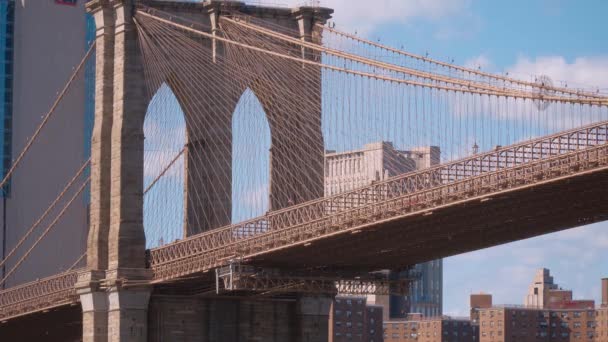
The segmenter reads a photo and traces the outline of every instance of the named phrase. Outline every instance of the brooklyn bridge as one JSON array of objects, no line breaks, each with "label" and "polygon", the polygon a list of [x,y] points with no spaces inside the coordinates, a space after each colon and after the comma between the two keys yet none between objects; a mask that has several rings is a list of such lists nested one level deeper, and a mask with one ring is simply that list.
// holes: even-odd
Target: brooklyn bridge
[{"label": "brooklyn bridge", "polygon": [[[63,100],[90,62],[95,70],[95,104],[90,159],[65,176],[61,188],[1,260],[0,320],[9,340],[22,340],[15,332],[41,325],[59,341],[236,341],[241,340],[326,341],[329,302],[337,293],[383,294],[403,292],[410,285],[410,277],[387,277],[385,269],[403,274],[415,264],[598,222],[608,219],[608,95],[598,91],[557,86],[546,76],[527,81],[446,63],[340,31],[328,23],[334,10],[316,6],[291,8],[258,6],[234,1],[183,2],[132,0],[92,0],[86,4],[96,23],[96,38],[28,141],[16,155],[0,186],[4,187],[25,168],[23,163],[37,144],[51,144],[53,140],[39,138],[59,114]],[[66,214],[79,202],[88,202],[87,243],[67,266],[24,284],[11,280],[50,234],[61,229]],[[352,153],[329,164],[327,155],[357,150],[374,142],[385,171],[370,171]],[[421,146],[435,146],[435,161],[418,168],[406,152],[416,156]]]}]

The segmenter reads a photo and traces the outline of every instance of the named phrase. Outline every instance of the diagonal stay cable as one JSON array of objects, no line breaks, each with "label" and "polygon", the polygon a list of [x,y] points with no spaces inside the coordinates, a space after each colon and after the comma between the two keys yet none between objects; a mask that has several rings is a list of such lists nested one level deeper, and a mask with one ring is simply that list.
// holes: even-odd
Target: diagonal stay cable
[{"label": "diagonal stay cable", "polygon": [[144,197],[157,183],[168,171],[183,154],[187,148],[183,147],[179,152],[165,167],[159,174],[148,186],[144,191]]},{"label": "diagonal stay cable", "polygon": [[55,207],[58,203],[72,186],[78,178],[82,175],[86,168],[90,163],[90,159],[85,162],[74,176],[68,183],[60,193],[46,210],[39,218],[28,230],[24,235],[5,257],[4,259],[0,261],[0,267],[2,267],[7,261],[21,246],[33,232]]},{"label": "diagonal stay cable", "polygon": [[6,281],[20,266],[31,253],[43,239],[58,222],[63,216],[71,205],[79,196],[84,190],[90,181],[90,175],[83,183],[78,190],[71,198],[68,203],[64,206],[55,219],[50,224],[34,243],[24,254],[17,262],[6,274],[0,281],[0,286],[4,284]]},{"label": "diagonal stay cable", "polygon": [[26,145],[13,163],[8,171],[0,183],[0,188],[4,187],[4,186],[31,147],[38,136],[46,125],[70,87],[73,82],[76,78],[95,48],[95,42],[92,44],[72,74],[62,90],[59,94],[39,125],[33,135],[28,141]]}]

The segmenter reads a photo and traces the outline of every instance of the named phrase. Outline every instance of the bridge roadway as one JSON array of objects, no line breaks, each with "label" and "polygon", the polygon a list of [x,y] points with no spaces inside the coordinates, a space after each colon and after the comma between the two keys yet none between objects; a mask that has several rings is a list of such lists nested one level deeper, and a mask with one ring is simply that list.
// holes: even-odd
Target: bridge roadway
[{"label": "bridge roadway", "polygon": [[[421,171],[403,175],[347,193],[314,201],[275,212],[253,220],[205,233],[149,251],[148,263],[154,274],[154,283],[159,285],[189,279],[235,260],[260,266],[311,269],[372,270],[404,267],[404,260],[409,264],[462,253],[608,219],[608,125],[608,121],[506,147]],[[78,303],[79,299],[74,288],[79,269],[0,292],[0,319],[4,320],[27,314]]]}]

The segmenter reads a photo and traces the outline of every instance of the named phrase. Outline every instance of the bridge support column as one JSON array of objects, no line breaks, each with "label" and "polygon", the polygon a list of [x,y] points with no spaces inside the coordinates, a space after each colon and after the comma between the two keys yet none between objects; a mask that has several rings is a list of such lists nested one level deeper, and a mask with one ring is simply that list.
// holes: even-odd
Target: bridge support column
[{"label": "bridge support column", "polygon": [[186,342],[190,341],[209,342],[269,341],[274,342],[320,342],[328,340],[328,325],[331,297],[302,297],[296,300],[267,299],[249,300],[226,298],[204,299],[199,297],[179,296],[153,296],[150,302],[149,319],[149,342]]},{"label": "bridge support column", "polygon": [[105,276],[105,272],[101,271],[92,271],[79,274],[76,286],[81,302],[83,314],[83,342],[107,342],[108,334],[108,297],[106,292],[99,289],[100,282]]},{"label": "bridge support column", "polygon": [[95,92],[95,109],[94,126],[92,134],[91,151],[91,180],[90,185],[91,197],[89,215],[89,233],[87,245],[87,267],[92,270],[106,270],[108,263],[108,237],[110,222],[110,203],[111,141],[113,106],[114,54],[114,46],[115,20],[114,11],[109,0],[100,0],[95,2],[90,2],[87,6],[87,11],[93,16],[96,25]]},{"label": "bridge support column", "polygon": [[292,341],[303,342],[308,342],[327,341],[329,338],[329,323],[330,311],[333,299],[328,296],[303,296],[297,299],[296,308],[296,320],[298,328]]},{"label": "bridge support column", "polygon": [[106,342],[108,337],[108,300],[106,292],[88,292],[80,295],[83,313],[83,342]]},{"label": "bridge support column", "polygon": [[91,145],[91,180],[90,184],[91,202],[89,213],[89,234],[87,244],[87,267],[89,271],[79,274],[76,286],[82,306],[83,342],[108,342],[108,300],[107,293],[99,288],[101,280],[105,278],[105,271],[108,266],[108,238],[110,223],[110,205],[111,139],[113,110],[115,14],[113,6],[110,0],[98,0],[87,5],[87,11],[93,16],[96,25],[95,84],[95,114]]},{"label": "bridge support column", "polygon": [[146,288],[141,288],[132,290],[118,289],[112,290],[108,295],[108,342],[122,342],[126,341],[133,342],[147,342],[148,324],[148,307],[151,290]]}]

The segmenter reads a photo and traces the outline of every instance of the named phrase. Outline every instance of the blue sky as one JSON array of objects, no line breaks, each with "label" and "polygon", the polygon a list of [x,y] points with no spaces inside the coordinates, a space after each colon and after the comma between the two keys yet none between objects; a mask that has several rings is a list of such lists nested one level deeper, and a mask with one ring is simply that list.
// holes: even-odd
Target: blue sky
[{"label": "blue sky", "polygon": [[[335,20],[338,29],[362,35],[398,47],[404,46],[408,51],[421,54],[429,53],[430,57],[459,64],[499,73],[507,72],[516,77],[527,79],[539,74],[547,74],[557,83],[565,82],[570,86],[590,86],[608,89],[608,45],[606,41],[605,15],[608,11],[608,2],[599,0],[576,1],[546,0],[477,1],[459,0],[380,0],[375,2],[346,0],[325,0],[322,4],[336,9]],[[468,297],[471,292],[493,293],[495,303],[521,304],[536,268],[550,268],[557,282],[564,288],[572,288],[576,298],[592,298],[599,302],[600,278],[608,276],[608,222],[594,225],[445,259],[444,312],[457,315],[466,315],[468,311]]]}]

